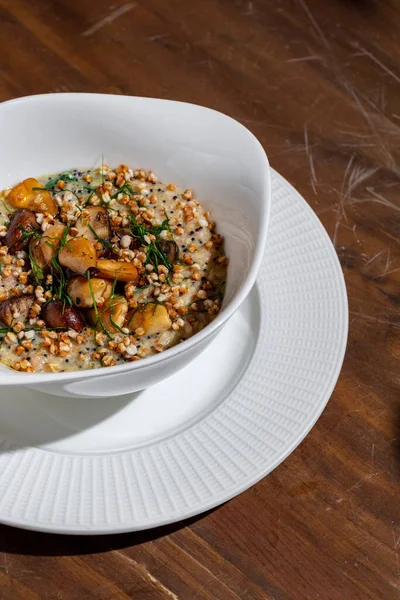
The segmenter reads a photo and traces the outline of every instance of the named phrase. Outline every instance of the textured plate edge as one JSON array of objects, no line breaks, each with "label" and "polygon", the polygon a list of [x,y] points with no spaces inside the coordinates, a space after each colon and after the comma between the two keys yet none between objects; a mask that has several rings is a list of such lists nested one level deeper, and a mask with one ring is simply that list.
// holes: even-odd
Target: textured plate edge
[{"label": "textured plate edge", "polygon": [[343,272],[336,252],[327,232],[316,214],[297,190],[281,175],[271,168],[271,176],[281,181],[284,185],[289,187],[291,192],[301,202],[321,234],[324,238],[335,265],[340,283],[343,314],[343,323],[341,335],[340,352],[338,344],[338,356],[335,370],[334,370],[323,394],[323,399],[305,425],[282,455],[272,462],[267,469],[258,473],[228,493],[224,492],[218,496],[214,496],[210,502],[202,502],[188,511],[182,512],[177,519],[176,512],[166,517],[123,526],[111,523],[95,528],[89,527],[75,528],[67,526],[60,526],[54,527],[50,524],[42,523],[34,524],[30,521],[7,519],[0,519],[1,524],[27,530],[48,533],[74,535],[106,535],[119,534],[152,529],[180,522],[201,514],[219,506],[247,490],[264,478],[276,468],[296,449],[309,433],[321,415],[333,393],[342,368],[347,346],[349,318],[347,292]]}]

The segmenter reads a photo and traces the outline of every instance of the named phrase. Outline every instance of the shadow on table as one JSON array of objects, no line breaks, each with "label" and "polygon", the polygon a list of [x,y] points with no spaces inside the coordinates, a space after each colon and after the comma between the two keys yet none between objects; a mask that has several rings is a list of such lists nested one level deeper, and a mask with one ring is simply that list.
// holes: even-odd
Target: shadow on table
[{"label": "shadow on table", "polygon": [[76,536],[42,533],[24,530],[0,524],[0,552],[11,554],[18,554],[30,556],[60,556],[93,554],[126,548],[152,541],[174,533],[193,524],[212,513],[220,507],[216,507],[202,514],[173,524],[142,531],[120,534],[93,536],[76,535]]}]

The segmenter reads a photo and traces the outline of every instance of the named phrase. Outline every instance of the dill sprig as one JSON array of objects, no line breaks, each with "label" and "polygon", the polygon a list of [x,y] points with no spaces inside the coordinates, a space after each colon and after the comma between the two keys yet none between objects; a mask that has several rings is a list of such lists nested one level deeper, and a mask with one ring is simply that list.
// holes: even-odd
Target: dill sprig
[{"label": "dill sprig", "polygon": [[38,265],[34,258],[31,244],[29,244],[28,253],[31,265],[32,273],[34,279],[37,285],[39,285],[41,281],[42,281],[44,277],[44,273],[42,268]]},{"label": "dill sprig", "polygon": [[1,200],[1,201],[7,213],[12,214],[13,212],[7,205],[4,199]]},{"label": "dill sprig", "polygon": [[[124,335],[125,335],[121,327],[115,322],[113,318],[114,312],[113,307],[119,304],[118,300],[116,303],[110,304],[108,303],[107,309],[111,310],[110,311],[110,321],[114,328]],[[117,275],[114,280],[112,286],[110,298],[110,300],[112,300],[117,297],[115,295],[115,290],[118,280],[118,275]]]},{"label": "dill sprig", "polygon": [[130,196],[131,197],[136,194],[132,187],[129,183],[125,182],[117,191],[117,192],[112,195],[111,198],[114,199],[118,198],[119,194],[126,194]]},{"label": "dill sprig", "polygon": [[69,181],[77,181],[77,178],[72,175],[71,173],[67,172],[65,172],[47,182],[44,186],[44,188],[48,191],[54,188],[59,180],[61,180],[67,183]]},{"label": "dill sprig", "polygon": [[65,306],[67,303],[72,306],[72,301],[69,295],[66,291],[67,278],[66,277],[63,269],[59,261],[59,254],[66,244],[70,226],[69,222],[65,227],[65,228],[59,244],[55,244],[50,241],[46,241],[45,243],[55,249],[55,253],[51,261],[50,267],[53,275],[52,291],[52,295],[57,297]]},{"label": "dill sprig", "polygon": [[88,227],[94,235],[97,241],[101,243],[106,250],[111,250],[114,248],[113,247],[112,243],[108,240],[99,236],[92,226],[91,226],[89,222]]},{"label": "dill sprig", "polygon": [[100,317],[95,297],[92,286],[90,273],[88,270],[87,277],[90,291],[93,303],[93,307],[95,314],[96,317],[96,321],[95,326],[100,325],[103,331],[107,336],[109,339],[113,339],[111,335],[105,327]]},{"label": "dill sprig", "polygon": [[90,201],[92,197],[96,192],[96,189],[92,189],[92,190],[85,202],[84,201],[83,208],[86,208],[90,202]]},{"label": "dill sprig", "polygon": [[[130,230],[131,235],[136,239],[138,239],[145,248],[146,252],[146,263],[151,263],[156,269],[161,263],[170,271],[174,268],[161,248],[159,244],[159,235],[163,230],[171,231],[168,215],[165,212],[165,218],[161,224],[151,228],[137,222],[136,217],[132,214],[129,215],[132,223]],[[148,236],[155,236],[155,241]]]}]

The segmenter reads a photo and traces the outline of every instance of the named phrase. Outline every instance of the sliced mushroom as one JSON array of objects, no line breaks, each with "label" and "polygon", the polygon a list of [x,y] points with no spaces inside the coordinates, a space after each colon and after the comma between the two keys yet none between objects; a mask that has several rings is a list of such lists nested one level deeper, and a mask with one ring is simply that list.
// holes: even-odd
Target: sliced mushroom
[{"label": "sliced mushroom", "polygon": [[98,259],[96,265],[99,272],[99,275],[107,279],[118,279],[118,281],[125,282],[138,281],[139,275],[136,267],[131,263],[109,259]]},{"label": "sliced mushroom", "polygon": [[25,235],[39,227],[34,212],[28,209],[19,209],[14,212],[5,238],[5,242],[8,248],[10,254],[14,254],[19,251],[29,243],[29,237]]},{"label": "sliced mushroom", "polygon": [[52,300],[43,307],[41,315],[48,327],[58,328],[56,327],[72,329],[75,331],[80,332],[84,329],[85,323],[82,316],[76,308],[66,305],[61,300]]},{"label": "sliced mushroom", "polygon": [[23,295],[23,296],[7,299],[0,303],[0,322],[9,328],[13,322],[20,321],[24,322],[28,318],[29,312],[34,302],[34,295]]},{"label": "sliced mushroom", "polygon": [[140,328],[144,329],[144,335],[149,335],[158,334],[170,328],[172,324],[171,320],[165,307],[160,304],[149,303],[143,305],[138,308],[133,310],[128,313],[126,321],[126,327],[132,332]]},{"label": "sliced mushroom", "polygon": [[85,209],[85,213],[79,217],[75,225],[78,230],[78,236],[82,236],[91,241],[94,241],[99,238],[105,240],[109,240],[111,231],[107,208],[103,206],[94,206]]},{"label": "sliced mushroom", "polygon": [[58,259],[61,265],[70,269],[76,273],[83,275],[92,267],[96,267],[96,252],[94,246],[88,239],[81,237],[76,237],[69,240],[66,244],[60,251],[58,255]]},{"label": "sliced mushroom", "polygon": [[60,243],[65,231],[65,227],[60,221],[55,221],[54,224],[47,229],[40,239],[40,247],[45,263],[48,264],[52,261],[60,245]]},{"label": "sliced mushroom", "polygon": [[42,184],[34,178],[28,178],[21,182],[11,189],[7,197],[7,201],[12,207],[19,208],[26,208],[36,212],[47,212],[53,216],[57,214],[58,210],[57,205],[55,201],[47,190],[43,188]]},{"label": "sliced mushroom", "polygon": [[88,317],[98,331],[105,330],[110,333],[115,333],[124,326],[124,324],[128,310],[128,304],[125,298],[121,296],[116,296],[109,299],[105,306],[97,309],[98,318],[94,309],[90,309],[88,312]]},{"label": "sliced mushroom", "polygon": [[74,305],[80,308],[91,308],[94,304],[93,297],[98,307],[102,307],[109,298],[110,298],[112,290],[112,285],[109,280],[98,278],[91,278],[90,282],[82,276],[76,276],[68,280],[67,287],[67,291]]},{"label": "sliced mushroom", "polygon": [[158,244],[161,250],[166,256],[171,265],[175,264],[179,259],[179,248],[177,244],[174,240],[170,240],[159,240]]}]

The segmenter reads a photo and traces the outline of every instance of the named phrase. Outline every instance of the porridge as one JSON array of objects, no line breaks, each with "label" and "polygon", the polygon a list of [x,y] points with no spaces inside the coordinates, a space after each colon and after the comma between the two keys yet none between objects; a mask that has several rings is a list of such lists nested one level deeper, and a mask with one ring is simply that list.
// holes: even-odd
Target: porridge
[{"label": "porridge", "polygon": [[0,363],[19,371],[32,372],[57,372],[104,367],[142,359],[180,343],[198,332],[213,320],[220,310],[225,288],[228,260],[225,255],[223,239],[216,231],[216,225],[189,189],[183,192],[173,184],[161,184],[153,172],[121,165],[113,170],[103,163],[100,168],[69,171],[36,179],[28,178],[11,189],[0,191]]}]

